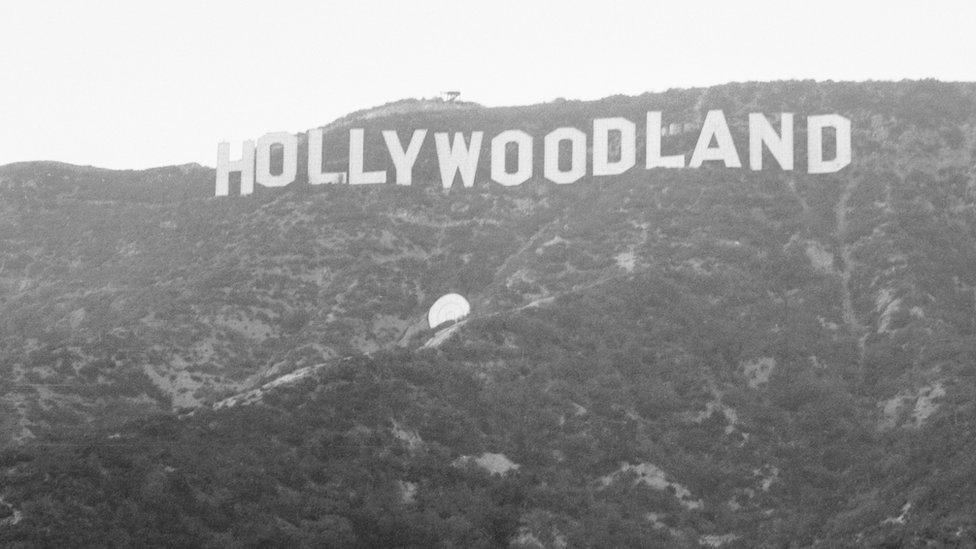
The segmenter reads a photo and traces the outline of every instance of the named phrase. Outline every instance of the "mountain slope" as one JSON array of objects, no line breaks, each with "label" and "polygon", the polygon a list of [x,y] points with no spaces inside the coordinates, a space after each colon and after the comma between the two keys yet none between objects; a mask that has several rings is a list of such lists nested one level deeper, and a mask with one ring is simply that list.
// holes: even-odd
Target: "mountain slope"
[{"label": "mountain slope", "polygon": [[[310,189],[300,184],[243,198],[212,199],[212,171],[192,166],[126,174],[42,163],[0,167],[4,221],[2,397],[6,441],[0,536],[6,543],[351,545],[735,546],[972,543],[976,540],[971,483],[976,312],[976,252],[973,215],[974,85],[925,82],[859,84],[796,82],[751,84],[515,108],[397,113],[354,121],[372,133],[393,127],[493,132],[518,126],[534,134],[612,114],[639,120],[648,109],[694,124],[711,108],[725,109],[741,152],[747,112],[841,113],[854,121],[854,164],[830,176],[720,169],[632,171],[557,188],[535,180],[513,190],[487,186],[443,192],[434,155],[420,155],[412,187]],[[473,317],[436,337],[422,324],[427,305],[449,290],[465,294],[473,303]],[[696,135],[680,134],[665,141],[669,153],[689,151]],[[345,124],[326,130],[338,165]]]}]

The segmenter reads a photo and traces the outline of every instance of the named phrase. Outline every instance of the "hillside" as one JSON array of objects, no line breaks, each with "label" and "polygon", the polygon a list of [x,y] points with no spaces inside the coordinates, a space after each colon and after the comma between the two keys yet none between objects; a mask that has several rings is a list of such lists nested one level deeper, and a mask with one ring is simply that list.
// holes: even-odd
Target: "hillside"
[{"label": "hillside", "polygon": [[[378,129],[483,130],[524,129],[535,135],[605,115],[639,120],[651,109],[693,126],[711,109],[724,109],[737,143],[745,143],[747,112],[839,113],[853,120],[854,164],[833,175],[727,169],[651,170],[554,187],[537,178],[515,189],[488,185],[485,157],[475,188],[442,191],[432,147],[417,160],[412,187],[289,186],[244,197],[213,198],[213,170],[194,165],[121,172],[51,163],[0,166],[0,319],[0,543],[11,546],[604,546],[908,546],[976,544],[976,404],[976,221],[975,216],[976,84],[921,82],[814,83],[805,81],[745,84],[509,108],[381,109],[323,126],[336,170],[345,168],[344,134],[353,123],[379,144]],[[454,290],[472,301],[472,317],[435,334],[423,320],[432,300]],[[691,151],[697,134],[678,133],[665,140],[667,154]],[[371,145],[367,165],[386,165],[384,148]]]}]

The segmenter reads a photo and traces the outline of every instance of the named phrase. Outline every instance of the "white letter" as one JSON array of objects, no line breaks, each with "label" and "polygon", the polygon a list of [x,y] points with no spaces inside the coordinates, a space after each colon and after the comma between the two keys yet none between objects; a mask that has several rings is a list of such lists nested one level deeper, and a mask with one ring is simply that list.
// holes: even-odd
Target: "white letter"
[{"label": "white letter", "polygon": [[[593,119],[593,175],[597,176],[622,174],[636,164],[636,128],[634,123],[624,118]],[[609,160],[609,133],[612,129],[620,131],[620,159],[614,163]]]},{"label": "white letter", "polygon": [[381,132],[385,141],[396,170],[396,185],[411,185],[412,181],[412,170],[427,132],[426,128],[425,129],[415,130],[406,151],[404,151],[396,131],[389,130]]},{"label": "white letter", "polygon": [[766,145],[783,170],[793,170],[793,113],[781,113],[781,131],[779,137],[764,115],[759,113],[749,113],[749,136],[750,168],[755,171],[761,170],[763,166],[763,145]]},{"label": "white letter", "polygon": [[308,181],[310,185],[331,184],[341,183],[345,180],[346,172],[322,172],[322,160],[323,130],[319,128],[308,130]]},{"label": "white letter", "polygon": [[[533,142],[531,135],[519,130],[506,130],[494,137],[491,144],[491,178],[496,182],[505,186],[512,186],[522,184],[531,177],[533,169],[533,150],[532,152]],[[518,166],[514,173],[506,173],[506,149],[508,143],[516,143],[518,150]]]},{"label": "white letter", "polygon": [[[807,131],[808,147],[807,151],[808,165],[808,173],[815,174],[836,172],[850,164],[852,155],[851,146],[851,121],[841,115],[831,114],[831,115],[808,116]],[[822,134],[825,127],[834,127],[836,134],[836,154],[834,160],[824,161],[823,156]]]},{"label": "white letter", "polygon": [[646,133],[646,168],[650,169],[658,167],[669,168],[683,168],[685,165],[685,158],[683,154],[663,157],[661,155],[662,117],[661,112],[657,111],[647,112]]},{"label": "white letter", "polygon": [[[256,182],[266,187],[282,187],[293,182],[297,173],[297,137],[284,131],[264,134],[257,142],[256,159]],[[271,149],[273,144],[281,144],[283,148],[283,164],[282,173],[278,175],[271,175]]]},{"label": "white letter", "polygon": [[[704,161],[715,160],[722,160],[726,167],[740,168],[741,164],[724,115],[721,110],[712,110],[707,113],[703,127],[690,161],[689,166],[693,168],[699,168]],[[709,148],[713,135],[717,142],[717,148]]]},{"label": "white letter", "polygon": [[[586,174],[586,165],[587,139],[585,133],[575,128],[566,127],[553,130],[544,139],[544,174],[547,179],[558,184],[573,184]],[[559,170],[559,146],[562,141],[570,141],[572,146],[570,170],[564,171]]]},{"label": "white letter", "polygon": [[448,133],[434,133],[443,189],[451,189],[456,172],[460,172],[463,187],[469,188],[473,186],[484,132],[477,131],[472,133],[470,146],[466,146],[463,134],[459,132],[455,133],[453,143],[449,143]]},{"label": "white letter", "polygon": [[231,162],[229,158],[229,143],[225,142],[218,143],[218,147],[215,189],[215,196],[227,196],[229,192],[229,180],[230,172],[235,171],[240,172],[240,195],[248,195],[253,192],[254,176],[254,141],[243,141],[242,146],[242,152],[241,159]]},{"label": "white letter", "polygon": [[351,185],[364,184],[379,184],[386,183],[386,171],[381,171],[363,172],[364,166],[364,129],[350,129],[349,154],[349,182]]}]

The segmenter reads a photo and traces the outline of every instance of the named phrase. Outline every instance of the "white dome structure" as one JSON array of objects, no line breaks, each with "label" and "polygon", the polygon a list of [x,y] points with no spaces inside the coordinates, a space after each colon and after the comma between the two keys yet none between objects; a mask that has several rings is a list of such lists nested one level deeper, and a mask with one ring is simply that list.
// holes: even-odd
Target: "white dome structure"
[{"label": "white dome structure", "polygon": [[455,321],[467,316],[470,312],[470,303],[462,296],[455,293],[451,293],[438,298],[430,308],[428,314],[428,323],[430,328],[434,328],[442,324]]}]

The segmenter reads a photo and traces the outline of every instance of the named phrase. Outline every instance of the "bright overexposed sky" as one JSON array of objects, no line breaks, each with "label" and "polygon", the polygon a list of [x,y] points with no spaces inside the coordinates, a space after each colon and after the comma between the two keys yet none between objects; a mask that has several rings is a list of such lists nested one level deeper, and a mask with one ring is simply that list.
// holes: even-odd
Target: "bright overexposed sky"
[{"label": "bright overexposed sky", "polygon": [[866,0],[608,1],[462,0],[186,1],[32,0],[5,7],[0,22],[0,165],[22,160],[52,160],[114,168],[139,168],[193,162],[214,166],[217,141],[252,139],[270,131],[300,131],[329,122],[349,112],[407,97],[432,97],[445,90],[461,90],[461,98],[491,106],[535,103],[559,98],[584,99],[738,81],[801,78],[844,80],[926,78],[976,81],[976,2],[969,0],[935,1]]}]

